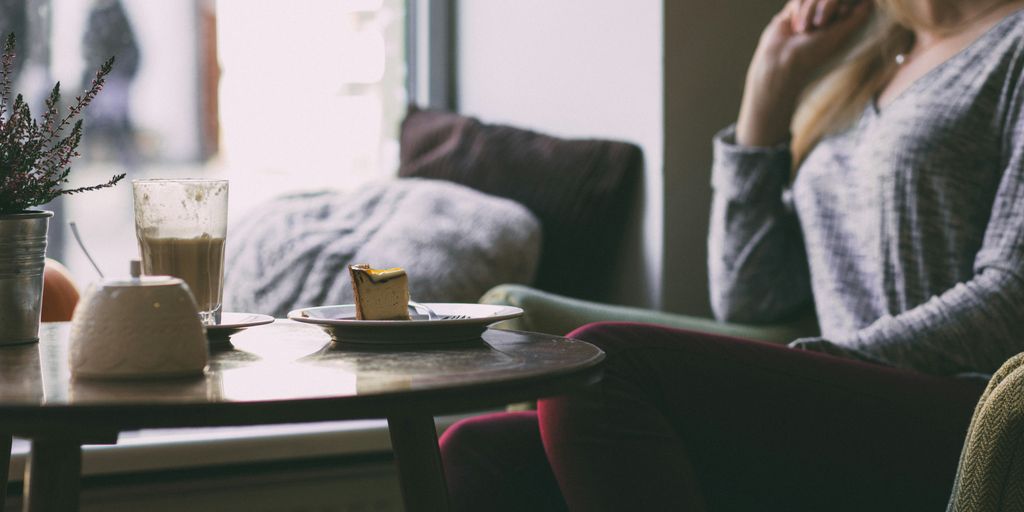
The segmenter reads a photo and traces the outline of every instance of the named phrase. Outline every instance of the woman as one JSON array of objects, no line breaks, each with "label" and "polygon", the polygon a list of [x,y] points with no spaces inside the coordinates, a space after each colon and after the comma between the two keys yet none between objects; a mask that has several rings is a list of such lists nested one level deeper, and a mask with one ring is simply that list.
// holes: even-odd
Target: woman
[{"label": "woman", "polygon": [[[562,495],[571,510],[942,510],[948,500],[966,427],[986,381],[961,374],[989,374],[1024,347],[1024,335],[1015,333],[1024,320],[1024,19],[1024,2],[1003,0],[791,0],[766,28],[751,64],[738,122],[715,138],[714,199],[709,247],[712,302],[718,319],[754,323],[778,322],[815,308],[823,336],[799,340],[787,347],[636,324],[593,323],[570,334],[601,346],[608,353],[605,380],[592,391],[540,402],[538,413],[494,415],[459,423],[442,437],[442,452],[455,506],[481,510],[561,508]],[[848,58],[835,59],[852,45]]]}]

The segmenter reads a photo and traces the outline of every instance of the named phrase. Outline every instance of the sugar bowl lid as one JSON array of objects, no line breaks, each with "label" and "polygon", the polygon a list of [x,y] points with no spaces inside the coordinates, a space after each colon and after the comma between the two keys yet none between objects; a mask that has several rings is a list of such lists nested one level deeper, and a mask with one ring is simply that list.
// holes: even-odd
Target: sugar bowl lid
[{"label": "sugar bowl lid", "polygon": [[137,287],[140,286],[176,286],[181,285],[184,281],[177,277],[162,275],[151,276],[147,275],[142,275],[142,266],[140,260],[132,260],[130,263],[130,277],[126,279],[122,277],[118,278],[107,278],[103,279],[99,282],[99,286],[105,288]]}]

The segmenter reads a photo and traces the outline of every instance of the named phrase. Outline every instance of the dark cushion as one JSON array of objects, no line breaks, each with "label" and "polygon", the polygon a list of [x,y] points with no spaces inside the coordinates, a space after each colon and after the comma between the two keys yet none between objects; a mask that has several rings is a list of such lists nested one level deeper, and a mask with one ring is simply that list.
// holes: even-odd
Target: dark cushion
[{"label": "dark cushion", "polygon": [[567,140],[508,126],[485,124],[476,119],[452,113],[411,108],[401,127],[399,176],[429,178],[453,181],[489,194],[512,199],[526,206],[540,220],[543,233],[542,251],[535,286],[551,292],[588,299],[604,299],[611,283],[609,277],[643,173],[643,152],[633,144],[604,140]]}]

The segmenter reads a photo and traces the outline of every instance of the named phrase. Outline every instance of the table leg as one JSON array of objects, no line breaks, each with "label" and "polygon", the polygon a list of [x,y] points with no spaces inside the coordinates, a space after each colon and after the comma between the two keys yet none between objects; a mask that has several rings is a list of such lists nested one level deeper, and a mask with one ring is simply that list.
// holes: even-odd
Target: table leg
[{"label": "table leg", "polygon": [[5,510],[5,503],[7,491],[9,483],[9,470],[11,457],[12,443],[12,435],[8,433],[4,433],[0,432],[0,511]]},{"label": "table leg", "polygon": [[54,512],[77,511],[79,507],[79,495],[81,472],[81,442],[75,439],[59,438],[32,439],[30,455],[26,469],[24,487],[24,512]]},{"label": "table leg", "polygon": [[390,436],[397,463],[404,504],[406,512],[427,511],[435,512],[448,510],[448,493],[440,457],[435,425],[432,416],[392,416],[388,418]]}]

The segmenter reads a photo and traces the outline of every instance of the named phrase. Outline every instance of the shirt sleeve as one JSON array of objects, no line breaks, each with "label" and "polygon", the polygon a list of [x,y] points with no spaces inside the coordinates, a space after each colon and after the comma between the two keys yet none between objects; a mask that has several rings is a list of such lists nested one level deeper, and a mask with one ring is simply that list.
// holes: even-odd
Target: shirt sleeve
[{"label": "shirt sleeve", "polygon": [[975,371],[992,374],[1005,361],[1024,349],[1020,328],[1024,323],[1024,284],[1018,272],[994,267],[987,267],[967,283],[962,283],[923,304],[898,315],[885,316],[846,339],[828,340],[845,348],[858,351],[868,358],[881,360],[894,366],[947,375]]},{"label": "shirt sleeve", "polygon": [[746,147],[735,144],[735,128],[730,126],[715,136],[712,175],[713,198],[708,242],[710,291],[712,307],[716,318],[721,321],[749,323],[769,323],[788,319],[811,308],[811,291],[807,259],[799,223],[790,201],[785,199],[792,163],[788,144],[768,148]]},{"label": "shirt sleeve", "polygon": [[1003,173],[999,182],[981,248],[975,257],[972,278],[917,306],[897,315],[884,316],[846,339],[827,340],[894,366],[947,375],[967,372],[993,373],[1010,357],[1024,350],[1024,142],[1024,124],[1021,120],[1021,93],[1018,92],[1003,130]]}]

